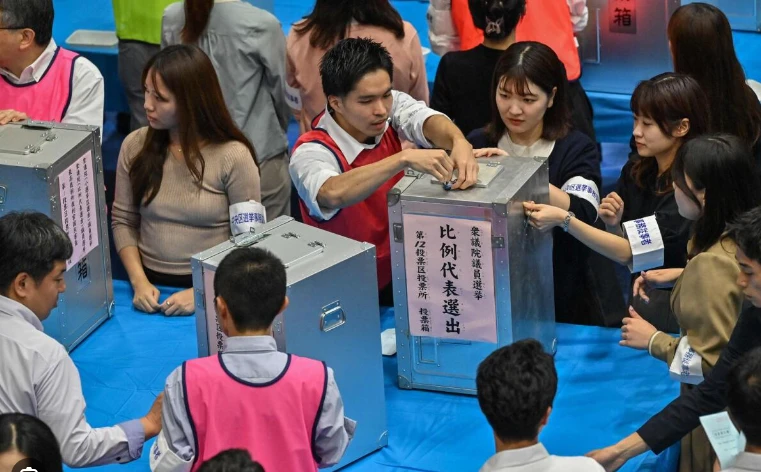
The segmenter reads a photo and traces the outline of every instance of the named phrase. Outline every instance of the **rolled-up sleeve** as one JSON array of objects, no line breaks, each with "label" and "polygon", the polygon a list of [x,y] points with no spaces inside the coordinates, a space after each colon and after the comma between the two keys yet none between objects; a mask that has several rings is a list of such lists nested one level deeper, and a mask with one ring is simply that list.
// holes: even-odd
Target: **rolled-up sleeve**
[{"label": "rolled-up sleeve", "polygon": [[71,467],[82,467],[129,462],[141,457],[145,434],[139,420],[128,421],[112,427],[92,428],[85,418],[85,402],[82,392],[79,374],[73,362],[64,351],[59,361],[50,365],[35,389],[38,410],[37,416],[49,426],[60,443],[64,463]]},{"label": "rolled-up sleeve", "polygon": [[353,438],[357,422],[345,417],[343,402],[331,368],[327,368],[328,378],[325,399],[317,427],[315,438],[315,451],[320,459],[320,468],[329,467],[338,463],[344,455],[346,449]]},{"label": "rolled-up sleeve", "polygon": [[288,171],[300,197],[308,209],[311,216],[318,220],[328,221],[338,213],[339,209],[332,210],[320,206],[317,198],[320,190],[327,180],[342,173],[336,157],[327,147],[318,143],[305,143],[297,148],[291,157]]},{"label": "rolled-up sleeve", "polygon": [[391,113],[391,125],[398,133],[401,139],[414,142],[420,147],[429,148],[434,147],[425,136],[424,131],[424,124],[430,117],[438,115],[445,116],[445,115],[428,107],[425,102],[416,100],[409,95],[405,93],[397,91],[392,91],[393,101]]}]

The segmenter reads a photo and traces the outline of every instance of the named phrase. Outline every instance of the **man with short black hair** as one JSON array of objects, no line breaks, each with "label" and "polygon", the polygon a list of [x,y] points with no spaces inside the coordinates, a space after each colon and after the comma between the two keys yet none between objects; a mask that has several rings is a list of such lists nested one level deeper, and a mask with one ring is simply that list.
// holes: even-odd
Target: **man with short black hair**
[{"label": "man with short black hair", "polygon": [[0,125],[29,118],[34,120],[49,121],[102,127],[104,108],[104,87],[102,75],[94,64],[75,53],[59,47],[52,38],[54,13],[53,0],[0,0],[0,111]]},{"label": "man with short black hair", "polygon": [[550,455],[538,439],[539,432],[548,422],[557,388],[557,374],[552,356],[544,351],[542,345],[534,339],[527,339],[499,349],[490,354],[478,367],[476,382],[479,406],[493,430],[497,453],[485,463],[480,472],[514,471],[551,472],[602,472],[603,468],[592,459],[581,457],[560,457]]},{"label": "man with short black hair", "polygon": [[[366,38],[349,38],[340,41],[324,55],[320,67],[323,90],[327,100],[326,110],[313,120],[312,130],[302,135],[295,144],[289,167],[291,177],[299,193],[301,213],[305,223],[352,239],[371,243],[376,246],[379,289],[390,286],[391,272],[387,201],[386,194],[401,178],[406,167],[432,175],[442,182],[451,181],[454,169],[459,173],[452,189],[466,189],[477,182],[478,167],[471,146],[457,127],[445,116],[404,93],[393,90],[393,64],[390,54],[381,44]],[[402,149],[400,138],[411,141],[424,148],[438,147],[442,149]]]},{"label": "man with short black hair", "polygon": [[722,352],[714,368],[701,383],[684,395],[680,396],[661,411],[648,420],[639,430],[611,446],[588,453],[610,471],[615,471],[627,461],[649,449],[658,454],[666,449],[700,425],[700,417],[721,411],[727,406],[728,379],[731,368],[744,354],[761,345],[761,206],[745,213],[727,227],[726,236],[737,244],[736,258],[741,270],[738,276],[737,283],[752,306],[745,308],[740,315],[728,343]]},{"label": "man with short black hair", "polygon": [[112,427],[94,429],[87,422],[84,414],[85,402],[77,369],[62,345],[44,333],[42,323],[56,306],[59,295],[67,289],[64,279],[67,259],[72,256],[73,248],[68,236],[53,220],[40,213],[9,213],[0,219],[0,380],[0,413],[24,413],[36,416],[50,427],[60,444],[64,463],[72,467],[78,467],[129,462],[140,457],[144,441],[158,434],[160,428],[161,398],[157,399],[148,414],[143,419],[128,421]]},{"label": "man with short black hair", "polygon": [[729,412],[736,425],[746,438],[746,444],[745,451],[740,453],[732,467],[724,470],[728,472],[761,471],[761,348],[756,348],[744,356],[729,373],[728,384],[727,404]]},{"label": "man with short black hair", "polygon": [[220,327],[227,337],[226,348],[220,355],[188,361],[174,371],[166,381],[162,431],[152,450],[150,463],[153,472],[178,472],[197,471],[199,465],[225,449],[239,448],[248,450],[267,472],[305,471],[334,465],[340,461],[354,433],[355,422],[345,417],[343,403],[331,369],[322,362],[280,352],[272,335],[272,325],[276,317],[288,307],[286,270],[282,262],[268,251],[255,247],[235,249],[222,260],[214,275],[215,307]]}]

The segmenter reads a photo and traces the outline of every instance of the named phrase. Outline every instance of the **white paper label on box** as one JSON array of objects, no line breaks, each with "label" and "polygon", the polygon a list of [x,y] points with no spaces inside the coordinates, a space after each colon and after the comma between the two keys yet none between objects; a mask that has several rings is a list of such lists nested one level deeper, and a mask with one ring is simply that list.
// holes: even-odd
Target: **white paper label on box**
[{"label": "white paper label on box", "polygon": [[254,200],[237,203],[229,206],[229,212],[231,232],[233,236],[237,236],[241,234],[250,232],[251,229],[262,225],[266,222],[266,209],[262,204]]},{"label": "white paper label on box", "polygon": [[203,276],[206,318],[207,330],[207,335],[209,346],[209,355],[214,355],[225,350],[227,337],[223,332],[219,323],[214,300],[214,281],[215,271],[209,270],[204,268]]},{"label": "white paper label on box", "polygon": [[726,411],[700,417],[700,421],[718,458],[722,470],[733,466],[739,454],[745,450],[746,442],[744,435],[738,432]]},{"label": "white paper label on box", "polygon": [[405,214],[403,218],[405,263],[410,331],[413,336],[459,339],[497,343],[494,277],[491,242],[491,223],[486,221],[447,217]]},{"label": "white paper label on box", "polygon": [[67,271],[90,253],[98,244],[99,240],[98,215],[95,196],[95,170],[93,166],[91,150],[73,163],[58,176],[59,184],[60,206],[62,227],[71,240],[73,247],[73,254],[66,264]]},{"label": "white paper label on box", "polygon": [[624,234],[630,244],[632,252],[632,262],[629,266],[630,272],[635,273],[662,266],[664,259],[664,246],[663,239],[654,215],[626,222],[622,225]]}]

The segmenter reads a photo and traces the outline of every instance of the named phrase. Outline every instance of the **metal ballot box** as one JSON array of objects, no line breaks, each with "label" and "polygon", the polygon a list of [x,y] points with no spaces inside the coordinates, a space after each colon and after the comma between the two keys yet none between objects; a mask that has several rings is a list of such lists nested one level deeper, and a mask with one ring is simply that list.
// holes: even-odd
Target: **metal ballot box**
[{"label": "metal ballot box", "polygon": [[495,349],[520,339],[535,338],[550,352],[554,352],[556,341],[555,328],[551,233],[542,233],[528,226],[522,202],[549,203],[548,167],[546,158],[499,157],[479,160],[479,183],[467,190],[448,191],[430,176],[409,171],[388,194],[388,199],[395,308],[399,387],[410,389],[420,389],[475,394],[475,378],[478,364]]},{"label": "metal ballot box", "polygon": [[113,293],[109,244],[105,210],[106,206],[104,188],[100,133],[97,127],[28,121],[0,126],[0,217],[14,211],[32,210],[46,214],[60,225],[70,237],[75,252],[66,265],[65,281],[67,289],[59,298],[58,305],[43,323],[45,332],[60,342],[70,352],[113,313]]},{"label": "metal ballot box", "polygon": [[323,361],[332,368],[344,402],[345,414],[358,422],[355,436],[342,460],[333,470],[340,468],[387,445],[386,410],[380,336],[380,322],[375,255],[375,246],[362,243],[297,222],[291,218],[283,216],[256,228],[256,232],[243,235],[194,256],[191,261],[196,303],[196,313],[199,356],[209,356],[224,348],[225,337],[220,329],[214,309],[213,279],[217,267],[228,253],[238,247],[259,247],[270,251],[282,260],[287,271],[289,305],[286,311],[275,319],[273,328],[278,350]]}]

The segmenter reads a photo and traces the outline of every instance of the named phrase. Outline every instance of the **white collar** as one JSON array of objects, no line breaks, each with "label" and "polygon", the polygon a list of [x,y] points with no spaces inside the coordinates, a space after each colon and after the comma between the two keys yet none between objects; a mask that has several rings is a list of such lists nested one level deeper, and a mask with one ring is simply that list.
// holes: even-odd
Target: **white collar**
[{"label": "white collar", "polygon": [[31,324],[36,329],[39,331],[43,331],[43,327],[39,318],[28,308],[22,304],[5,296],[0,295],[0,315],[4,314],[11,317],[21,319]]},{"label": "white collar", "polygon": [[322,116],[317,123],[315,127],[323,130],[327,132],[335,142],[342,153],[347,162],[351,165],[357,157],[362,151],[375,148],[381,140],[388,127],[388,121],[385,126],[384,131],[385,132],[374,138],[375,144],[365,144],[359,142],[340,126],[326,108]]},{"label": "white collar", "polygon": [[215,4],[220,3],[228,3],[240,1],[241,0],[214,0],[214,2]]},{"label": "white collar", "polygon": [[49,67],[56,53],[57,45],[53,39],[35,61],[24,69],[19,77],[17,77],[9,71],[5,69],[0,69],[0,74],[1,74],[9,78],[9,80],[15,84],[23,84],[40,81]]},{"label": "white collar", "polygon": [[497,147],[502,150],[506,151],[510,156],[521,157],[549,157],[549,156],[554,148],[555,141],[551,141],[541,138],[534,143],[528,146],[526,146],[514,143],[510,137],[508,132],[505,132],[498,142]]},{"label": "white collar", "polygon": [[527,465],[548,458],[549,454],[545,447],[540,443],[535,445],[518,449],[502,451],[492,456],[484,465],[482,469],[487,471],[498,470]]},{"label": "white collar", "polygon": [[757,470],[761,469],[761,454],[744,452],[741,452],[737,457],[735,463],[733,467],[738,469],[745,470]]}]

